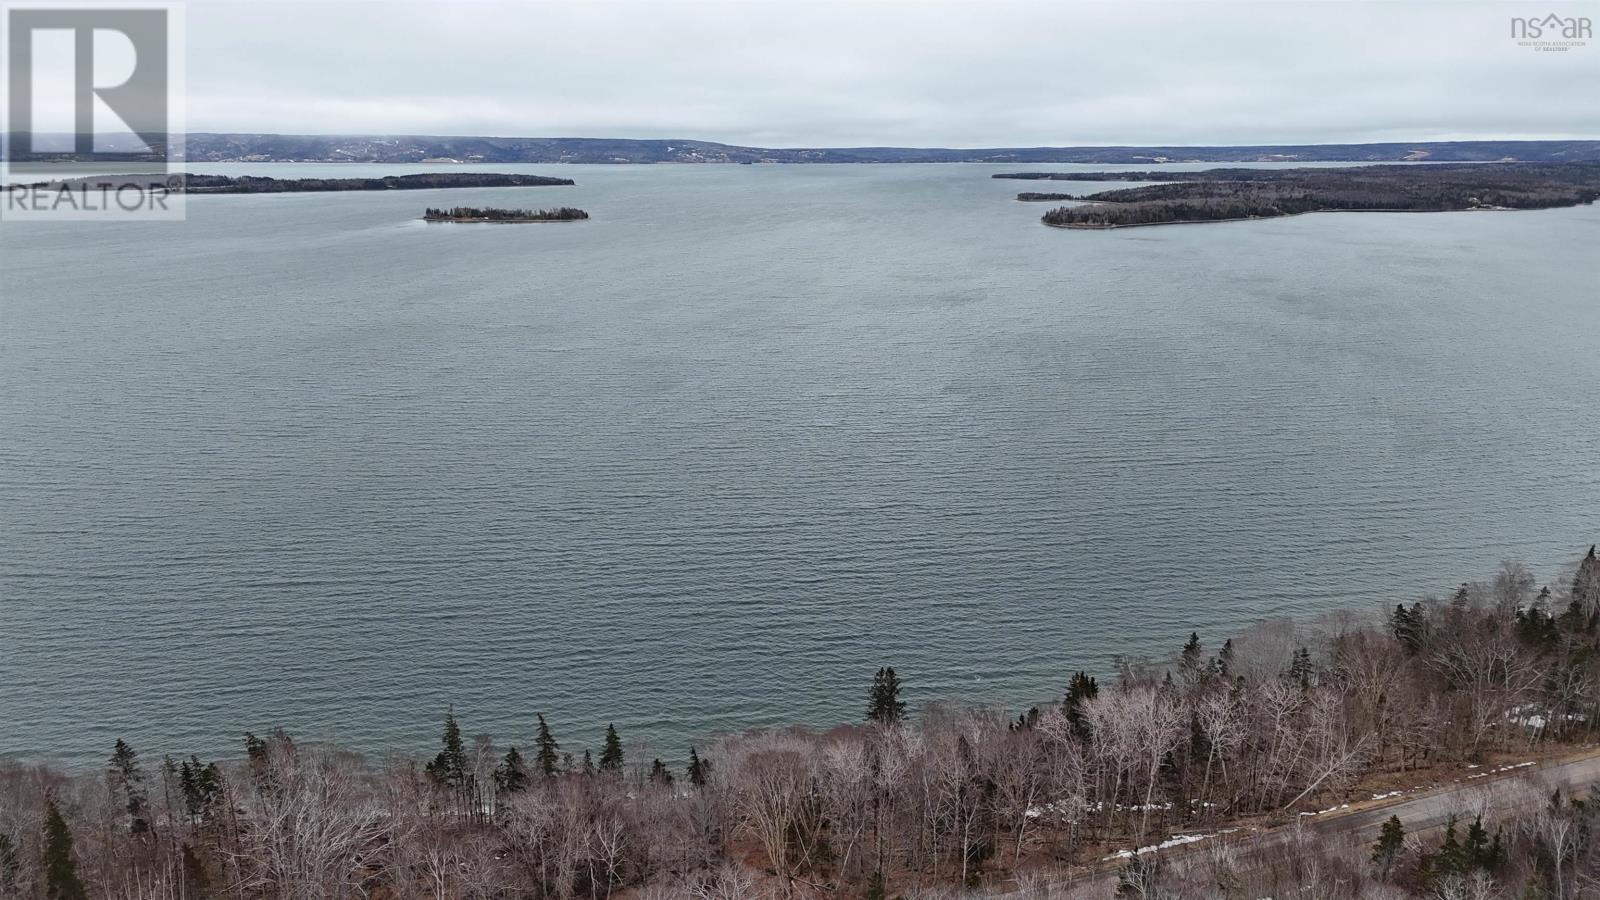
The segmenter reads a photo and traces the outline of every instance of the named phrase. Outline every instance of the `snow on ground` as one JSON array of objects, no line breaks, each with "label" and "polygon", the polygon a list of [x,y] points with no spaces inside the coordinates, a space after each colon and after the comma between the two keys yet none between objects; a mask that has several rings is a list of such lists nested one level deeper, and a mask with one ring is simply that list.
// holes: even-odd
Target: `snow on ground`
[{"label": "snow on ground", "polygon": [[1476,779],[1486,777],[1490,775],[1507,772],[1535,765],[1535,761],[1526,761],[1520,763],[1507,765],[1492,769],[1487,771],[1474,774],[1468,776],[1469,779]]},{"label": "snow on ground", "polygon": [[1129,859],[1136,855],[1141,855],[1187,844],[1193,843],[1217,836],[1228,834],[1238,831],[1237,827],[1223,830],[1211,834],[1191,835],[1178,834],[1159,844],[1139,848],[1135,850],[1124,850],[1103,858],[1102,862],[1120,859]]}]

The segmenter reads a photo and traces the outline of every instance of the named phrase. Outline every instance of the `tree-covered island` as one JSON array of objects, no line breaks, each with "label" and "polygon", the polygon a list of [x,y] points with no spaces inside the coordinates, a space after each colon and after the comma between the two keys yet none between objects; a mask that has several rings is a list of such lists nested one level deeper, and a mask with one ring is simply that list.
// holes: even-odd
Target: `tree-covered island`
[{"label": "tree-covered island", "polygon": [[426,173],[363,178],[312,178],[284,179],[262,176],[236,176],[197,174],[153,175],[149,174],[92,176],[29,185],[34,188],[79,190],[84,189],[138,187],[190,194],[236,194],[408,190],[490,187],[567,186],[576,184],[572,179],[525,174],[461,172],[457,173]]},{"label": "tree-covered island", "polygon": [[1045,225],[1074,228],[1099,228],[1265,218],[1323,211],[1390,211],[1421,212],[1475,210],[1541,209],[1589,204],[1600,198],[1600,163],[1411,165],[1283,169],[1214,169],[1191,173],[1167,172],[1096,172],[996,174],[992,177],[1029,180],[1161,182],[1078,195],[1019,193],[1018,200],[1056,199],[1081,201],[1083,205],[1055,208],[1041,217]]},{"label": "tree-covered island", "polygon": [[504,223],[578,221],[588,219],[589,215],[585,210],[569,207],[561,207],[553,209],[516,209],[465,207],[454,207],[449,209],[427,208],[423,217],[426,222],[485,222]]}]

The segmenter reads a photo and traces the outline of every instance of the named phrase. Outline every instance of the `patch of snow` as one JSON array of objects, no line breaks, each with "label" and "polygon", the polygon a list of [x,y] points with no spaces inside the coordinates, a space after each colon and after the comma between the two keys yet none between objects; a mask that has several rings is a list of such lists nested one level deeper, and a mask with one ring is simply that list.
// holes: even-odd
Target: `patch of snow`
[{"label": "patch of snow", "polygon": [[1238,830],[1237,827],[1218,831],[1212,834],[1188,835],[1180,834],[1158,844],[1142,847],[1135,850],[1123,850],[1102,859],[1102,861],[1109,861],[1119,859],[1129,859],[1137,855],[1142,855],[1196,842],[1221,835],[1230,834]]}]

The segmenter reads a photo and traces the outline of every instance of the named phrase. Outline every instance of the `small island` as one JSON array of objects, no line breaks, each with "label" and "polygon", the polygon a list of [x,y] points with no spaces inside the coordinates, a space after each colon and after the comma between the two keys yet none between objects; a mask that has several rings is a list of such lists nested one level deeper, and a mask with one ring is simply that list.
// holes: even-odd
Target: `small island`
[{"label": "small island", "polygon": [[1242,220],[1336,211],[1403,212],[1546,209],[1591,204],[1600,198],[1600,163],[1560,163],[1554,164],[1492,163],[1388,165],[1329,168],[1260,169],[1214,169],[1197,172],[1082,172],[997,174],[994,178],[1107,182],[1160,182],[1078,195],[1025,193],[1017,199],[1073,200],[1082,204],[1052,209],[1041,218],[1045,225],[1070,228],[1103,228]]},{"label": "small island", "polygon": [[456,207],[447,209],[427,208],[422,218],[429,222],[512,223],[581,221],[588,219],[589,215],[585,210],[569,207],[561,207],[553,209],[516,209],[464,207]]}]

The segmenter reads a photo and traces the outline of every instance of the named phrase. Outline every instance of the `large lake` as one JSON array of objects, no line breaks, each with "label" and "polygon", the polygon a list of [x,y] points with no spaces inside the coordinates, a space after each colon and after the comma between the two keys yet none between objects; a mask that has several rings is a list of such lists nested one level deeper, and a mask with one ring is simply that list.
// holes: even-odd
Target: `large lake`
[{"label": "large lake", "polygon": [[[1090,232],[1047,229],[992,165],[491,167],[575,177],[578,187],[192,198],[186,224],[0,226],[0,751],[95,763],[120,735],[145,751],[238,755],[240,733],[277,726],[374,750],[427,750],[451,703],[467,731],[523,743],[543,711],[568,750],[597,745],[607,721],[657,755],[681,759],[691,737],[757,726],[858,720],[876,667],[897,666],[914,706],[937,697],[1028,703],[1060,693],[1072,669],[1107,670],[1114,655],[1169,653],[1195,628],[1211,644],[1263,616],[1304,615],[1444,593],[1514,557],[1551,578],[1600,535],[1600,209],[1450,214],[1322,214],[1275,221]],[[416,220],[425,205],[581,205],[595,218],[575,225],[429,225]],[[199,172],[354,175],[413,169],[306,165],[196,167]]]}]

